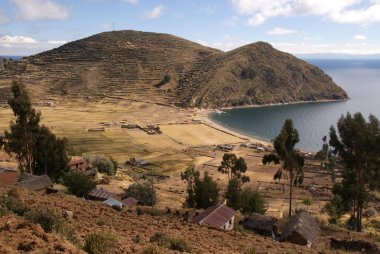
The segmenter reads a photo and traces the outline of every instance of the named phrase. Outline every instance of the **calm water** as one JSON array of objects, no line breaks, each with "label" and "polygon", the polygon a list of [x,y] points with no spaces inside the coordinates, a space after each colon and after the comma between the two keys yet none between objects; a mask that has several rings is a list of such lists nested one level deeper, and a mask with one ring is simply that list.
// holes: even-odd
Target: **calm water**
[{"label": "calm water", "polygon": [[329,127],[334,124],[342,114],[360,112],[366,117],[371,113],[380,119],[380,60],[318,60],[314,59],[308,61],[318,66],[333,78],[336,83],[346,90],[351,100],[344,102],[311,103],[275,106],[268,106],[256,108],[234,109],[228,111],[224,114],[211,114],[211,119],[233,130],[267,141],[273,139],[279,132],[286,118],[291,118],[299,132],[300,136],[300,142],[297,147],[307,151],[318,151],[321,147],[322,143],[321,139],[324,135],[328,135]]}]

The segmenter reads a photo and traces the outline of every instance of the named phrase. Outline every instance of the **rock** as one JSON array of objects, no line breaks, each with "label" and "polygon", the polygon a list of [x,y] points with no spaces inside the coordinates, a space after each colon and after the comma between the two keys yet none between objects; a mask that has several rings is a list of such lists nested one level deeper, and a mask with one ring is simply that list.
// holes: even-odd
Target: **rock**
[{"label": "rock", "polygon": [[263,215],[255,213],[252,213],[251,215],[244,219],[243,224],[244,228],[252,230],[261,235],[270,236],[275,235],[279,234],[278,233],[277,219],[273,217]]},{"label": "rock", "polygon": [[363,216],[367,218],[375,217],[377,214],[377,212],[375,208],[372,207],[368,209],[363,212]]},{"label": "rock", "polygon": [[63,216],[68,220],[72,220],[74,216],[74,213],[72,211],[68,210],[67,210],[63,212]]}]

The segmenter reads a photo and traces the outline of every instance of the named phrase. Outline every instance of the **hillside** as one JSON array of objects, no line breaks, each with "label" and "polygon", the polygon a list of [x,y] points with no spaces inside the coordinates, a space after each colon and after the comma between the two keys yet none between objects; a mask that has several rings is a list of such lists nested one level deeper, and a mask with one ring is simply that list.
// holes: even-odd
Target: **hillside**
[{"label": "hillside", "polygon": [[[163,232],[172,237],[177,237],[183,239],[193,251],[192,253],[242,253],[248,247],[254,247],[256,254],[293,253],[346,253],[342,251],[330,250],[327,243],[329,237],[337,237],[339,233],[333,231],[324,233],[326,236],[321,237],[316,245],[311,248],[287,243],[276,242],[269,238],[259,236],[249,232],[234,230],[229,232],[205,227],[182,221],[182,219],[174,216],[164,214],[152,216],[146,212],[142,215],[138,216],[135,210],[118,212],[103,204],[58,193],[58,194],[45,195],[18,189],[21,200],[31,209],[46,206],[53,207],[59,211],[73,211],[73,218],[67,220],[67,223],[75,228],[75,232],[71,236],[82,242],[89,233],[100,232],[116,236],[118,240],[117,249],[114,253],[141,253],[149,244],[149,238],[157,232]],[[38,224],[34,224],[19,216],[8,214],[0,218],[0,253],[84,253],[74,246],[54,233],[45,233]],[[10,189],[0,185],[0,198]],[[163,248],[160,253],[179,253]],[[357,237],[354,231],[350,237]]]},{"label": "hillside", "polygon": [[[22,79],[28,86],[31,93],[38,94],[40,98],[52,98],[61,99],[119,97],[176,105],[184,107],[204,107],[211,108],[244,105],[306,101],[347,99],[347,94],[319,69],[289,54],[278,51],[266,43],[259,42],[242,47],[226,53],[191,42],[171,35],[133,31],[116,31],[97,34],[80,40],[71,42],[55,49],[25,58],[0,69],[0,86],[1,100],[5,100],[9,93],[9,82],[17,77]],[[163,82],[165,75],[170,78]]]}]

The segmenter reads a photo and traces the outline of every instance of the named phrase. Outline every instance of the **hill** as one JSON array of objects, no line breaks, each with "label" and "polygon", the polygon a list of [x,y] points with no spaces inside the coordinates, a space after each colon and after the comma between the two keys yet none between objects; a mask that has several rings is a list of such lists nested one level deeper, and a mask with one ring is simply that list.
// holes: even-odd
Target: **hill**
[{"label": "hill", "polygon": [[[71,211],[73,216],[67,220],[68,224],[76,230],[69,237],[77,239],[80,244],[89,233],[99,232],[116,236],[118,240],[117,249],[112,253],[141,253],[149,244],[149,238],[158,232],[162,232],[172,237],[183,239],[192,250],[192,253],[242,253],[248,247],[254,247],[255,251],[246,253],[268,254],[277,253],[346,253],[342,251],[329,250],[327,243],[328,238],[332,236],[338,237],[338,232],[326,232],[312,248],[286,243],[281,243],[274,241],[270,238],[259,236],[245,230],[222,231],[189,223],[174,215],[157,214],[153,216],[148,214],[149,208],[140,217],[135,210],[130,211],[126,210],[119,212],[98,202],[89,201],[60,193],[48,195],[17,189],[23,203],[31,209],[39,207],[49,206],[61,212]],[[23,217],[10,214],[0,217],[0,253],[84,253],[74,246],[54,233],[45,233],[38,224],[33,224]],[[4,196],[9,188],[0,185],[0,197]],[[163,249],[158,253],[180,253],[167,249]],[[357,237],[354,231],[350,237]],[[145,252],[149,254],[158,252]]]},{"label": "hill", "polygon": [[347,94],[319,69],[289,54],[278,51],[266,43],[260,42],[248,45],[226,53],[171,35],[133,31],[112,31],[98,34],[66,44],[58,48],[28,57],[0,69],[0,91],[3,95],[1,99],[5,100],[9,92],[9,80],[19,77],[28,85],[30,92],[42,96],[60,99],[119,97],[176,105],[184,107],[204,107],[208,108],[303,101],[330,100],[347,99]]}]

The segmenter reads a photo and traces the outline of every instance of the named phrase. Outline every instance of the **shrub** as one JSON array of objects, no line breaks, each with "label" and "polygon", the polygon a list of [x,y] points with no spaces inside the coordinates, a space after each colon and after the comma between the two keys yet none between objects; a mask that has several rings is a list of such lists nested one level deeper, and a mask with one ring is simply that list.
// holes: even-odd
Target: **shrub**
[{"label": "shrub", "polygon": [[67,174],[66,174],[63,179],[63,183],[66,187],[67,185],[68,191],[69,193],[79,197],[82,197],[86,195],[93,189],[96,187],[96,183],[92,177],[90,176],[85,175],[79,172],[71,172]]},{"label": "shrub", "polygon": [[241,209],[242,212],[246,214],[255,213],[263,214],[267,211],[268,207],[267,202],[260,196],[259,192],[253,190],[253,189],[249,188],[245,188],[241,193],[240,195],[239,202]]},{"label": "shrub", "polygon": [[165,234],[166,233],[161,232],[157,232],[151,237],[150,238],[150,242],[153,243],[157,244],[159,246],[167,248],[170,247],[170,237]]},{"label": "shrub", "polygon": [[84,244],[84,250],[88,252],[90,254],[109,254],[114,253],[114,249],[116,248],[117,244],[117,239],[113,236],[98,232],[99,233],[92,233],[86,236]]},{"label": "shrub", "polygon": [[42,228],[43,228],[45,232],[59,231],[62,226],[65,222],[63,215],[58,211],[53,208],[45,206],[41,207],[39,207],[30,211],[26,214],[26,218],[31,221],[31,222],[40,224]]},{"label": "shrub", "polygon": [[160,254],[162,253],[159,248],[159,247],[155,245],[151,245],[147,247],[142,251],[142,254]]},{"label": "shrub", "polygon": [[184,252],[191,253],[191,249],[190,248],[185,241],[179,238],[174,238],[170,240],[170,249],[173,250]]},{"label": "shrub", "polygon": [[116,174],[117,166],[117,162],[111,158],[105,155],[101,154],[96,154],[98,155],[92,154],[84,154],[83,156],[93,168],[96,168],[100,173],[104,173],[108,175],[114,175]]},{"label": "shrub", "polygon": [[133,238],[132,236],[132,243],[133,241],[136,245],[137,244],[142,242],[142,240],[141,236],[137,234],[137,236],[136,234]]},{"label": "shrub", "polygon": [[153,187],[147,184],[142,184],[136,183],[131,185],[128,189],[126,189],[124,193],[123,198],[128,197],[133,197],[137,199],[141,205],[147,205],[152,206],[156,204],[156,195],[155,191]]},{"label": "shrub", "polygon": [[0,217],[8,212],[11,212],[17,215],[22,216],[29,210],[26,204],[24,204],[20,198],[16,188],[10,188],[12,189],[8,190],[7,195],[2,197],[0,200]]}]

